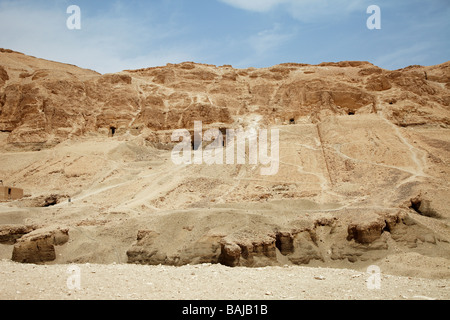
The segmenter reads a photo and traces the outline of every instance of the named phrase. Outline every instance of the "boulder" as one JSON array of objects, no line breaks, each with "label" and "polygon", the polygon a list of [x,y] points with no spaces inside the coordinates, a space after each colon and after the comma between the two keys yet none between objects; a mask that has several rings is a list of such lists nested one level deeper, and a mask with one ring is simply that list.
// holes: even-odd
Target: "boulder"
[{"label": "boulder", "polygon": [[355,221],[349,224],[347,229],[348,233],[347,240],[349,241],[354,240],[358,243],[363,244],[369,244],[380,238],[384,231],[391,232],[402,220],[405,216],[403,212],[399,212],[397,213],[377,213],[372,215],[366,216],[361,217]]},{"label": "boulder", "polygon": [[29,233],[18,240],[14,246],[12,256],[12,261],[23,263],[42,263],[55,260],[56,259],[55,246],[63,245],[69,240],[69,229],[65,228],[57,228],[55,229],[39,229]]},{"label": "boulder", "polygon": [[219,258],[219,263],[232,267],[238,266],[253,267],[263,265],[268,265],[277,264],[276,249],[277,251],[276,242],[276,234],[270,234],[252,235],[248,237],[242,237],[242,234],[232,234],[223,238],[221,242],[221,250]]}]

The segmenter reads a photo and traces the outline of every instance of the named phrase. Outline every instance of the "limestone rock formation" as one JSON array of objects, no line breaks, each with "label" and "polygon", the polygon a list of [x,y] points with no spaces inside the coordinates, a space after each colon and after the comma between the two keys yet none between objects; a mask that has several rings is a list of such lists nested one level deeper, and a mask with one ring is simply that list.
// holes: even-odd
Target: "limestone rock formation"
[{"label": "limestone rock formation", "polygon": [[[124,263],[180,265],[202,263],[221,263],[226,265],[251,267],[293,264],[363,268],[388,257],[419,255],[421,262],[450,256],[449,211],[450,139],[450,62],[434,66],[412,66],[398,70],[385,70],[367,62],[349,61],[315,64],[286,63],[266,68],[236,69],[228,65],[218,66],[189,62],[102,75],[94,71],[28,56],[0,48],[0,181],[25,189],[25,198],[0,205],[0,257],[22,262],[81,263]],[[279,133],[279,171],[271,176],[260,176],[261,163],[176,165],[170,158],[174,143],[171,138],[174,129],[186,129],[192,134],[194,121],[202,121],[204,129],[215,128],[222,132],[229,128],[277,129]]]},{"label": "limestone rock formation", "polygon": [[41,263],[56,260],[55,246],[64,245],[69,239],[68,228],[57,228],[52,230],[44,229],[39,229],[29,233],[22,237],[15,243],[12,255],[12,260],[17,262],[28,263]]},{"label": "limestone rock formation", "polygon": [[400,70],[390,71],[379,68],[367,62],[324,63],[317,65],[288,63],[262,69],[234,69],[229,66],[218,67],[190,62],[173,65],[101,75],[92,71],[35,58],[3,49],[0,53],[0,131],[9,132],[8,142],[12,145],[33,148],[40,148],[53,145],[69,138],[93,133],[105,136],[112,132],[119,135],[127,133],[139,134],[148,129],[152,132],[180,128],[192,128],[194,120],[200,120],[207,124],[217,123],[246,125],[247,118],[256,117],[258,123],[263,126],[298,121],[303,118],[316,123],[325,115],[367,114],[383,112],[395,123],[402,126],[422,124],[431,121],[444,125],[449,125],[449,63],[431,67],[414,66]]},{"label": "limestone rock formation", "polygon": [[399,223],[402,218],[401,215],[405,213],[400,212],[402,213],[394,215],[384,214],[379,214],[375,216],[370,217],[364,216],[358,218],[359,221],[353,221],[348,227],[348,235],[347,240],[354,240],[359,243],[364,244],[369,244],[380,238],[383,232],[386,231],[391,232],[395,228],[397,223]]}]

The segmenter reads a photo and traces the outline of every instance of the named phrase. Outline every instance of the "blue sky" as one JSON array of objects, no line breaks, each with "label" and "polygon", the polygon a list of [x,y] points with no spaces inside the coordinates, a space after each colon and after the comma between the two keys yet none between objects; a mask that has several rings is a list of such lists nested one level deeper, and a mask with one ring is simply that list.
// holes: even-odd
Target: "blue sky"
[{"label": "blue sky", "polygon": [[[234,0],[146,0],[114,1],[98,0],[94,1],[58,0],[0,0],[0,46],[38,57],[72,64],[104,73],[157,66],[188,61],[218,65],[229,64],[236,68],[265,67],[287,62],[316,64],[321,62],[351,60],[369,61],[381,67],[392,70],[415,64],[426,65],[439,64],[450,60],[450,0]],[[65,24],[70,15],[66,11],[69,5],[78,5],[81,10],[81,30],[69,30]],[[378,5],[381,10],[381,30],[369,30],[365,24],[370,15],[366,11],[369,5]]]}]

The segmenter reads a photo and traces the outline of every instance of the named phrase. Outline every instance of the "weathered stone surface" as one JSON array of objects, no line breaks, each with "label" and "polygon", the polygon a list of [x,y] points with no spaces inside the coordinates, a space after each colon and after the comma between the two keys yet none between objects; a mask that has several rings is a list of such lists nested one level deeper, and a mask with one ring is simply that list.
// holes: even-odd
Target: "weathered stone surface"
[{"label": "weathered stone surface", "polygon": [[434,218],[440,218],[441,216],[432,203],[432,201],[421,195],[418,195],[410,200],[411,205],[410,208],[414,210],[418,213],[422,215]]},{"label": "weathered stone surface", "polygon": [[55,250],[55,246],[62,245],[68,241],[69,237],[69,229],[58,228],[56,229],[39,229],[27,234],[18,240],[14,246],[12,256],[13,261],[24,263],[41,263],[55,260],[56,256]]},{"label": "weathered stone surface", "polygon": [[[113,74],[101,75],[92,71],[26,56],[15,52],[4,50],[0,55],[0,129],[9,131],[8,143],[18,146],[41,147],[50,146],[75,136],[82,136],[89,133],[106,134],[114,127],[118,135],[130,132],[137,134],[147,128],[153,131],[193,127],[193,121],[200,120],[205,124],[218,123],[239,124],[239,118],[256,110],[261,117],[260,124],[268,125],[280,123],[301,117],[309,117],[314,121],[327,114],[343,115],[358,113],[372,113],[384,108],[387,116],[400,125],[430,122],[449,124],[448,106],[450,102],[448,92],[435,83],[449,84],[448,63],[431,67],[413,67],[395,71],[383,70],[367,62],[348,61],[315,65],[295,64],[282,64],[268,68],[236,70],[230,67],[220,67],[190,62],[145,69],[124,71]],[[392,101],[406,100],[408,103],[379,105],[376,100],[385,100],[387,96]],[[15,58],[17,62],[13,69],[7,63]],[[421,112],[415,110],[420,104]]]},{"label": "weathered stone surface", "polygon": [[10,79],[9,78],[7,71],[0,65],[0,85],[6,84],[5,83],[6,81]]},{"label": "weathered stone surface", "polygon": [[402,214],[395,215],[389,214],[379,213],[370,217],[366,220],[360,219],[358,221],[351,223],[348,227],[348,233],[347,240],[354,240],[359,243],[364,244],[369,244],[380,238],[384,231],[391,232],[396,226],[400,221],[403,216]]},{"label": "weathered stone surface", "polygon": [[317,239],[314,232],[308,231],[304,231],[296,234],[294,241],[294,250],[292,254],[288,255],[289,260],[293,263],[301,265],[306,264],[313,260],[319,260],[323,261],[323,255],[321,251],[317,245]]},{"label": "weathered stone surface", "polygon": [[193,243],[184,247],[182,251],[171,254],[168,254],[162,250],[158,242],[160,234],[151,230],[139,230],[137,236],[137,240],[127,251],[127,262],[130,263],[154,265],[162,264],[179,266],[180,265],[206,263],[217,263],[219,259],[220,247],[220,237],[208,236],[204,236]]},{"label": "weathered stone surface", "polygon": [[279,250],[281,254],[286,255],[293,252],[294,250],[294,244],[293,239],[294,239],[293,235],[289,232],[278,232],[276,236],[276,246]]},{"label": "weathered stone surface", "polygon": [[353,223],[348,227],[348,234],[349,234],[347,239],[350,240],[354,239],[355,241],[360,243],[365,244],[371,243],[380,237],[386,225],[385,222],[381,220],[376,220],[378,221],[373,221],[366,223],[359,224]]},{"label": "weathered stone surface", "polygon": [[19,225],[0,225],[0,243],[3,244],[12,244],[16,243],[16,241],[24,235],[31,232],[37,228],[37,227],[33,226]]},{"label": "weathered stone surface", "polygon": [[242,251],[241,247],[235,243],[221,243],[221,254],[219,258],[219,262],[222,264],[232,267],[239,266]]}]

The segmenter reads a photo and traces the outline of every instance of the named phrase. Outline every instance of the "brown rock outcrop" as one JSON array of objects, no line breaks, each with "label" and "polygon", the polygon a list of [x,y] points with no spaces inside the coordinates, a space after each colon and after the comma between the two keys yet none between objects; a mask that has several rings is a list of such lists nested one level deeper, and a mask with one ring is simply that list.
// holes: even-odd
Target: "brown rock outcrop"
[{"label": "brown rock outcrop", "polygon": [[239,265],[242,251],[241,247],[235,243],[222,243],[221,246],[221,254],[219,258],[220,263],[231,267],[234,267]]},{"label": "brown rock outcrop", "polygon": [[267,235],[262,235],[255,237],[244,237],[241,235],[231,235],[222,239],[221,244],[221,253],[219,257],[219,262],[225,265],[233,267],[238,266],[245,266],[249,267],[261,265],[268,265],[276,263],[276,238],[274,234],[269,234]]},{"label": "brown rock outcrop", "polygon": [[3,244],[15,244],[17,240],[21,238],[22,236],[31,232],[37,228],[37,227],[33,226],[19,225],[0,225],[0,243]]},{"label": "brown rock outcrop", "polygon": [[60,228],[56,229],[39,229],[27,234],[18,240],[14,246],[12,256],[13,261],[24,263],[41,263],[56,260],[55,246],[64,245],[69,239],[68,229]]},{"label": "brown rock outcrop", "polygon": [[394,215],[390,214],[385,214],[381,213],[363,220],[352,222],[348,227],[348,233],[347,240],[349,241],[354,240],[359,243],[364,244],[369,244],[380,238],[384,231],[391,232],[395,228],[396,224],[400,222],[403,215],[397,214]]},{"label": "brown rock outcrop", "polygon": [[[31,57],[8,50],[1,50],[0,55],[0,131],[9,131],[8,143],[20,147],[39,148],[56,144],[69,138],[92,133],[107,135],[113,127],[116,134],[140,134],[146,128],[154,131],[193,127],[193,121],[200,120],[207,124],[218,123],[239,124],[242,116],[257,112],[261,117],[259,125],[277,124],[301,117],[310,117],[313,122],[328,114],[340,115],[375,112],[382,109],[398,125],[408,125],[430,121],[448,124],[450,95],[440,84],[450,85],[448,63],[431,67],[416,67],[393,71],[383,70],[367,62],[347,61],[336,63],[322,63],[317,66],[291,63],[281,64],[270,68],[256,69],[252,68],[237,70],[227,66],[220,67],[189,62],[145,69],[124,71],[113,74],[100,75],[93,71]],[[393,105],[377,102],[381,92],[389,95],[391,101],[406,101],[401,104]],[[429,105],[425,112],[415,112],[410,116],[405,115],[416,105]]]},{"label": "brown rock outcrop", "polygon": [[9,78],[7,71],[0,65],[0,86],[5,84],[6,81],[10,79]]}]

